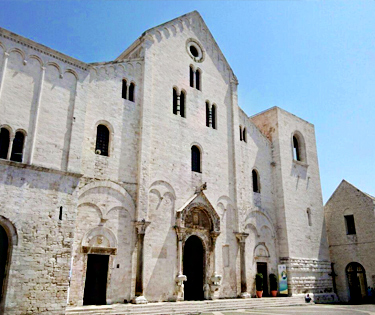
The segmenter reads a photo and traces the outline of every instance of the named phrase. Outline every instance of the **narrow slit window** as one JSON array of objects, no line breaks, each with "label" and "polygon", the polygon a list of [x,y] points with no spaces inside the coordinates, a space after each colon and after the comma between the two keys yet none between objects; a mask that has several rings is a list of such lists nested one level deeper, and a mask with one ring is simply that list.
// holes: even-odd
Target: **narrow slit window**
[{"label": "narrow slit window", "polygon": [[185,92],[183,91],[181,91],[180,98],[180,113],[181,117],[185,117],[185,100],[186,102]]},{"label": "narrow slit window", "polygon": [[299,161],[301,161],[300,150],[300,148],[298,140],[296,136],[293,136],[293,156],[294,160]]},{"label": "narrow slit window", "polygon": [[62,220],[63,208],[64,207],[60,206],[59,213],[59,220],[61,221]]},{"label": "narrow slit window", "polygon": [[243,131],[243,136],[242,137],[244,142],[247,142],[247,137],[246,128],[244,128]]},{"label": "narrow slit window", "polygon": [[131,83],[129,87],[129,101],[135,102],[134,101],[134,96],[135,88],[135,84],[133,83]]},{"label": "narrow slit window", "polygon": [[104,125],[98,125],[97,129],[97,133],[96,144],[95,153],[99,155],[108,156],[109,142],[109,132],[108,128]]},{"label": "narrow slit window", "polygon": [[122,97],[123,99],[127,99],[127,82],[124,78],[122,81]]},{"label": "narrow slit window", "polygon": [[3,159],[7,159],[10,141],[10,134],[7,128],[1,128],[0,131],[0,158]]},{"label": "narrow slit window", "polygon": [[190,81],[190,87],[194,87],[194,72],[192,66],[189,67]]},{"label": "narrow slit window", "polygon": [[10,160],[18,162],[22,162],[23,155],[24,141],[25,137],[23,133],[19,131],[17,131],[15,137],[13,141],[12,151]]},{"label": "narrow slit window", "polygon": [[213,129],[217,129],[217,123],[216,119],[217,121],[216,114],[216,105],[212,105],[211,113],[212,123],[212,127]]},{"label": "narrow slit window", "polygon": [[308,224],[310,226],[312,226],[312,225],[311,210],[309,209],[307,209]]},{"label": "narrow slit window", "polygon": [[244,140],[243,139],[242,136],[243,138],[242,128],[243,127],[239,126],[240,137],[240,141]]},{"label": "narrow slit window", "polygon": [[209,104],[208,102],[204,103],[206,104],[206,126],[209,127]]},{"label": "narrow slit window", "polygon": [[196,146],[192,146],[191,150],[192,166],[192,171],[200,173],[201,171],[201,153],[198,147]]},{"label": "narrow slit window", "polygon": [[196,75],[196,79],[195,86],[197,90],[201,90],[200,85],[200,83],[201,79],[200,81],[201,74],[199,70],[196,70],[195,77]]},{"label": "narrow slit window", "polygon": [[252,170],[252,174],[253,188],[253,192],[260,193],[259,178],[259,176],[256,170]]},{"label": "narrow slit window", "polygon": [[175,88],[173,88],[173,114],[177,115],[177,92]]}]

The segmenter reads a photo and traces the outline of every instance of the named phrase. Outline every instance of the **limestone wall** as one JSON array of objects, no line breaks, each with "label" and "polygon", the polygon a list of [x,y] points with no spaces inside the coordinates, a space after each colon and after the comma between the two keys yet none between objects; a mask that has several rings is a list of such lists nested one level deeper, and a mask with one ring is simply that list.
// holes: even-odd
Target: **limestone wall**
[{"label": "limestone wall", "polygon": [[[0,224],[6,228],[7,222],[14,227],[18,241],[12,247],[5,296],[5,314],[64,314],[69,283],[69,273],[76,215],[76,200],[75,189],[80,178],[73,174],[53,171],[43,168],[21,166],[17,163],[0,160]],[[62,220],[59,220],[60,208],[62,206]]]},{"label": "limestone wall", "polygon": [[[375,237],[373,232],[373,228],[375,223],[374,211],[375,207],[374,199],[359,190],[344,179],[325,206],[325,213],[327,224],[327,230],[330,247],[330,254],[332,262],[335,264],[335,268],[337,287],[337,293],[341,301],[347,302],[350,298],[350,294],[346,272],[346,268],[349,263],[355,262],[362,265],[366,273],[367,286],[375,287],[375,256],[374,245]],[[344,215],[354,215],[356,234],[352,235],[347,235]]]}]

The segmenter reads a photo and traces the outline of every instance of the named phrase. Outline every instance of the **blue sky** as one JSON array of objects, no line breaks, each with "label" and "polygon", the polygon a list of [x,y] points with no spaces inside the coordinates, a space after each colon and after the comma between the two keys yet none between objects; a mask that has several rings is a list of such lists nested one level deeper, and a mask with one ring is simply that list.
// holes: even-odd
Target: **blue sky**
[{"label": "blue sky", "polygon": [[249,116],[274,106],[278,106],[314,124],[316,131],[323,195],[325,202],[344,178],[368,194],[375,195],[375,1],[285,1],[97,1],[4,1],[0,1],[0,26],[83,61],[90,62],[113,60],[147,29],[194,10],[198,10],[208,26],[239,80],[239,104]]}]

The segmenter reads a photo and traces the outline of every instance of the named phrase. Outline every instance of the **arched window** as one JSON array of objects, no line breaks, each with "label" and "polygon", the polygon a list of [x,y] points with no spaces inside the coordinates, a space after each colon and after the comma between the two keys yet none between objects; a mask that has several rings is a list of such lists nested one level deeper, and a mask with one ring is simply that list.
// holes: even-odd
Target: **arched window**
[{"label": "arched window", "polygon": [[259,176],[258,172],[256,170],[252,170],[252,174],[253,188],[253,192],[260,193]]},{"label": "arched window", "polygon": [[307,211],[308,221],[308,225],[311,226],[312,226],[312,224],[311,211],[308,207]]},{"label": "arched window", "polygon": [[201,90],[200,83],[201,79],[200,81],[201,73],[199,69],[197,69],[195,74],[196,78],[196,80],[195,85],[196,89]]},{"label": "arched window", "polygon": [[294,160],[301,161],[300,148],[298,140],[296,136],[293,136],[293,156]]},{"label": "arched window", "polygon": [[189,67],[190,81],[190,87],[194,87],[194,71],[192,66]]},{"label": "arched window", "polygon": [[192,162],[191,160],[192,166],[192,171],[201,173],[201,154],[200,150],[197,146],[193,145],[191,149],[191,156]]},{"label": "arched window", "polygon": [[175,88],[173,88],[173,112],[176,116],[177,114],[177,92]]},{"label": "arched window", "polygon": [[6,128],[1,128],[0,131],[0,158],[3,159],[7,159],[8,157],[8,153],[10,141],[10,134],[8,129]]},{"label": "arched window", "polygon": [[109,132],[108,128],[104,125],[101,124],[97,126],[97,133],[96,144],[95,153],[99,155],[108,156],[109,146]]},{"label": "arched window", "polygon": [[25,137],[24,133],[20,131],[17,131],[15,135],[15,137],[13,141],[12,151],[11,155],[10,160],[18,162],[22,162],[23,154],[24,141]]},{"label": "arched window", "polygon": [[122,81],[122,97],[123,99],[127,99],[127,82],[124,78]]},{"label": "arched window", "polygon": [[135,84],[133,83],[131,83],[129,87],[129,101],[135,102],[134,101],[134,96],[135,88]]},{"label": "arched window", "polygon": [[239,128],[240,136],[240,141],[242,141],[243,140],[243,136],[242,127],[240,124]]},{"label": "arched window", "polygon": [[216,110],[216,105],[212,105],[211,113],[212,121],[212,127],[213,129],[217,129],[217,125]]},{"label": "arched window", "polygon": [[186,102],[185,96],[185,92],[183,91],[181,91],[180,98],[180,113],[181,117],[185,117],[185,100]]},{"label": "arched window", "polygon": [[208,112],[210,112],[209,108],[209,104],[208,102],[204,103],[206,104],[206,126],[209,127],[209,117],[210,113]]},{"label": "arched window", "polygon": [[244,142],[247,142],[247,137],[246,128],[243,128],[243,134],[242,138]]}]

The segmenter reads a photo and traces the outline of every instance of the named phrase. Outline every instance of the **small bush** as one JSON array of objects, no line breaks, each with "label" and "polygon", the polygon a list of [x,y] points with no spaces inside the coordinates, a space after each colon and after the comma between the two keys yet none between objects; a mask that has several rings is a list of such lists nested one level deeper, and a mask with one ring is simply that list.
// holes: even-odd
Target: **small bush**
[{"label": "small bush", "polygon": [[271,274],[269,275],[270,283],[270,290],[272,291],[276,291],[278,289],[277,286],[277,278],[275,274]]},{"label": "small bush", "polygon": [[259,291],[263,291],[263,274],[257,273],[256,276],[256,290]]}]

